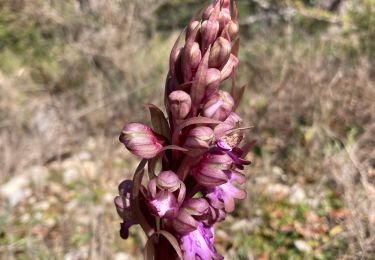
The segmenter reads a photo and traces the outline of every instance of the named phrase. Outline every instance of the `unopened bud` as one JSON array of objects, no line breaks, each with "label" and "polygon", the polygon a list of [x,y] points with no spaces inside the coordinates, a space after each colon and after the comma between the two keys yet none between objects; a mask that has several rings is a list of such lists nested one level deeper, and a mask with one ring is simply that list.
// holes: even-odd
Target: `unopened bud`
[{"label": "unopened bud", "polygon": [[170,171],[162,171],[156,179],[156,184],[160,189],[164,189],[169,191],[172,192],[176,191],[181,186],[181,182],[177,175],[174,172]]},{"label": "unopened bud", "polygon": [[211,4],[207,6],[203,12],[202,17],[203,20],[207,20],[211,17],[210,16],[214,10],[214,5],[212,2]]},{"label": "unopened bud", "polygon": [[222,37],[219,37],[215,42],[212,47],[210,52],[209,61],[209,67],[212,68],[220,68],[225,64],[226,64],[229,59],[231,52],[231,45],[229,41]]},{"label": "unopened bud", "polygon": [[224,91],[219,91],[218,93],[210,97],[207,103],[204,105],[203,110],[203,115],[206,117],[212,118],[218,120],[223,121],[229,116],[232,111],[234,105],[234,101],[230,94],[228,92]]},{"label": "unopened bud", "polygon": [[184,146],[190,149],[204,149],[209,148],[214,136],[213,130],[209,127],[204,126],[201,126],[194,128],[189,132],[186,140]]},{"label": "unopened bud", "polygon": [[208,48],[215,40],[218,34],[219,30],[219,22],[216,20],[212,19],[203,22],[201,27],[202,43],[202,52],[204,53]]},{"label": "unopened bud", "polygon": [[150,159],[156,156],[160,151],[162,149],[165,142],[164,138],[156,133],[149,127],[145,125],[138,123],[131,123],[126,125],[125,125],[119,138],[120,142],[122,142],[129,151],[137,156],[139,156],[146,159]]},{"label": "unopened bud", "polygon": [[[186,39],[188,39],[191,34],[196,28],[198,26],[200,26],[200,22],[198,21],[191,21],[188,26],[186,30]],[[199,29],[198,30],[199,32]]]},{"label": "unopened bud", "polygon": [[233,40],[238,36],[239,30],[239,26],[237,22],[231,21],[230,21],[227,26],[228,26],[228,32],[231,39]]},{"label": "unopened bud", "polygon": [[192,70],[195,71],[198,67],[202,58],[200,47],[198,43],[196,42],[195,41],[191,49],[190,50],[190,65]]},{"label": "unopened bud", "polygon": [[228,9],[222,9],[219,14],[219,18],[220,30],[221,30],[231,21],[231,17],[230,10]]},{"label": "unopened bud", "polygon": [[223,81],[231,77],[233,74],[238,64],[238,58],[232,54],[230,54],[230,58],[229,59],[221,71],[221,80]]},{"label": "unopened bud", "polygon": [[192,103],[190,95],[185,92],[181,90],[178,90],[171,92],[169,96],[170,110],[173,116],[177,119],[184,119],[189,114],[191,107],[191,103]]},{"label": "unopened bud", "polygon": [[205,95],[207,98],[214,94],[218,92],[221,81],[221,73],[218,69],[212,68],[211,68],[207,70],[206,80],[206,84]]},{"label": "unopened bud", "polygon": [[221,0],[221,7],[223,11],[223,9],[225,10],[229,10],[230,8],[230,4],[231,0]]}]

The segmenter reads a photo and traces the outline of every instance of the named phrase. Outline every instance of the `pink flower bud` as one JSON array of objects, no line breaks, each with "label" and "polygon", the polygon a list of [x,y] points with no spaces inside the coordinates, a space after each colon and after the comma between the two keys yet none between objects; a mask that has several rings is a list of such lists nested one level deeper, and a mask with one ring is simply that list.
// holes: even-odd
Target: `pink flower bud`
[{"label": "pink flower bud", "polygon": [[165,142],[164,138],[156,133],[149,127],[145,125],[138,123],[129,123],[123,127],[122,132],[119,138],[120,142],[122,142],[129,151],[137,156],[139,156],[146,159],[150,159],[156,156],[160,151],[162,149]]},{"label": "pink flower bud", "polygon": [[210,52],[209,61],[209,67],[212,68],[220,68],[225,64],[226,64],[229,59],[231,52],[231,45],[229,41],[222,37],[219,37],[215,42],[212,47]]},{"label": "pink flower bud", "polygon": [[[190,22],[187,28],[186,35],[186,39],[188,39],[191,34],[196,28],[198,25],[200,28],[200,22],[198,21],[194,21]],[[199,29],[198,30],[199,32]]]},{"label": "pink flower bud", "polygon": [[177,175],[174,172],[170,171],[162,171],[156,179],[156,184],[160,189],[164,189],[170,191],[170,192],[174,192],[175,191],[181,187],[181,182]]},{"label": "pink flower bud", "polygon": [[214,136],[213,130],[209,127],[203,126],[198,126],[198,127],[191,129],[189,132],[186,140],[184,146],[185,147],[189,149],[205,149],[209,148],[210,145],[213,140]]},{"label": "pink flower bud", "polygon": [[214,5],[212,2],[211,4],[207,6],[203,12],[202,17],[203,20],[207,20],[209,19],[211,15],[214,10]]},{"label": "pink flower bud", "polygon": [[192,70],[195,71],[198,67],[202,58],[202,57],[199,44],[196,42],[195,41],[191,49],[190,50],[190,65]]},{"label": "pink flower bud", "polygon": [[239,31],[239,27],[238,23],[233,21],[229,21],[228,26],[227,24],[228,28],[228,31],[229,35],[232,40],[236,38],[238,35]]},{"label": "pink flower bud", "polygon": [[223,81],[231,77],[233,74],[238,64],[238,58],[232,54],[230,54],[230,58],[229,59],[221,71],[221,80]]},{"label": "pink flower bud", "polygon": [[203,110],[203,115],[206,117],[212,118],[218,120],[223,121],[229,116],[232,111],[234,105],[234,101],[230,94],[228,92],[224,91],[220,91],[216,94],[215,94],[209,98],[208,102],[204,105]]},{"label": "pink flower bud", "polygon": [[231,0],[221,0],[221,5],[222,11],[224,9],[229,10],[230,8],[230,4]]},{"label": "pink flower bud", "polygon": [[214,94],[218,92],[221,81],[221,73],[218,69],[212,68],[211,68],[207,70],[206,81],[205,97],[207,98]]},{"label": "pink flower bud", "polygon": [[205,53],[209,46],[214,42],[217,37],[219,30],[219,23],[217,20],[211,19],[203,22],[201,27],[202,43],[202,53]]},{"label": "pink flower bud", "polygon": [[220,29],[221,30],[231,21],[231,17],[230,10],[225,8],[224,8],[220,11],[219,15],[219,19]]},{"label": "pink flower bud", "polygon": [[184,119],[189,114],[191,107],[191,103],[192,103],[190,95],[185,92],[181,90],[178,90],[171,92],[168,98],[169,100],[170,106],[170,110],[173,116],[177,119]]},{"label": "pink flower bud", "polygon": [[202,185],[208,187],[214,187],[226,183],[228,178],[224,171],[231,169],[233,160],[225,153],[207,153],[198,163],[192,170],[192,174],[197,182]]}]

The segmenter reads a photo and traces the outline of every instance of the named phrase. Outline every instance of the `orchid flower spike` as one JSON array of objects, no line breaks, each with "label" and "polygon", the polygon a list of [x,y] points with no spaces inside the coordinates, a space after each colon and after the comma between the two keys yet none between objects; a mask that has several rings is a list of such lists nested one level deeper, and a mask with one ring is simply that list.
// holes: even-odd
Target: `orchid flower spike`
[{"label": "orchid flower spike", "polygon": [[[224,259],[215,248],[214,233],[216,223],[224,221],[227,215],[234,211],[236,202],[246,197],[244,168],[251,163],[245,158],[253,143],[242,144],[245,139],[245,134],[241,116],[234,111],[242,94],[238,89],[233,78],[239,63],[238,55],[239,45],[239,26],[237,10],[234,0],[213,0],[200,14],[195,15],[188,24],[185,31],[180,34],[171,51],[169,59],[169,68],[165,86],[164,99],[165,111],[153,105],[149,106],[152,125],[148,126],[140,123],[128,123],[123,127],[119,139],[132,154],[142,159],[131,180],[124,180],[119,186],[119,194],[114,200],[117,212],[122,220],[120,234],[123,239],[129,238],[129,228],[133,225],[140,225],[146,234],[148,239],[144,250],[146,259],[162,260],[167,259]],[[228,92],[222,89],[223,82],[232,78],[232,90]]]}]

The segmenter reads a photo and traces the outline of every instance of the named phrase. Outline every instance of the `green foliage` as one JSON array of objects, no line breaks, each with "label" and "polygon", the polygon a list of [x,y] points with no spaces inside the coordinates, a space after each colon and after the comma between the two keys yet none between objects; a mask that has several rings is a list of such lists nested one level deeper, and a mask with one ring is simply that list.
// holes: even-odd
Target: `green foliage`
[{"label": "green foliage", "polygon": [[375,56],[375,0],[358,0],[351,3],[352,5],[348,12],[348,19],[351,24],[354,25],[354,28],[350,28],[349,31],[350,35],[354,35],[358,36],[359,40],[359,50],[361,53],[365,53],[369,56],[370,60],[374,60]]},{"label": "green foliage", "polygon": [[58,39],[55,34],[55,28],[50,25],[45,25],[41,26],[38,22],[30,19],[20,19],[19,14],[5,9],[5,10],[0,11],[0,58],[2,61],[0,65],[0,69],[9,72],[22,66],[26,66],[37,63],[42,63],[46,61],[50,62],[53,58],[54,48],[56,48],[58,44]]}]

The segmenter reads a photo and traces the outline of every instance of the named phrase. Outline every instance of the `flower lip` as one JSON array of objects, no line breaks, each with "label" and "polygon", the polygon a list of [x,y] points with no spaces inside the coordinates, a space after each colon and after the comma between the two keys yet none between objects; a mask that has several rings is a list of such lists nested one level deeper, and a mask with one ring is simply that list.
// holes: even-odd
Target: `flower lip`
[{"label": "flower lip", "polygon": [[199,223],[197,229],[181,237],[180,241],[180,245],[183,252],[184,259],[223,259],[223,257],[217,253],[215,246],[214,248],[214,243],[213,226],[206,226],[202,223]]},{"label": "flower lip", "polygon": [[245,181],[245,176],[237,171],[227,171],[228,178],[228,182],[214,188],[208,190],[206,196],[209,201],[211,206],[217,209],[224,209],[228,213],[232,212],[235,207],[235,199],[243,200],[246,196],[246,192],[243,190],[238,188],[234,185],[235,183],[239,184],[243,184]]},{"label": "flower lip", "polygon": [[177,201],[173,194],[172,194],[167,191],[160,191],[153,200],[149,202],[149,204],[154,213],[160,217],[163,217],[172,218],[176,216],[178,212],[178,206]]}]

